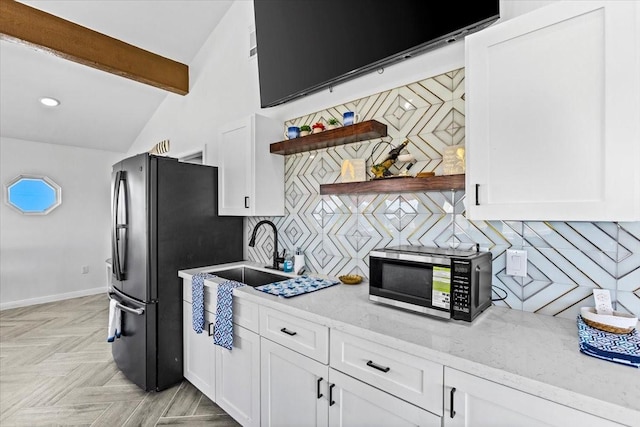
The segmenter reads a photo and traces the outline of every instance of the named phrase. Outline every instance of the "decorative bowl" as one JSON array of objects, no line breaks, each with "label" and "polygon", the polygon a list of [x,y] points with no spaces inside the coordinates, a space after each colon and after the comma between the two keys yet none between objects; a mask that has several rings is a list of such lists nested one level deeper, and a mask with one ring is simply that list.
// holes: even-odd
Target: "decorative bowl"
[{"label": "decorative bowl", "polygon": [[358,284],[362,282],[363,278],[362,276],[358,275],[342,275],[338,277],[341,282],[345,284]]},{"label": "decorative bowl", "polygon": [[638,321],[638,318],[632,315],[620,312],[613,311],[613,315],[605,315],[597,314],[595,307],[581,307],[580,312],[582,318],[586,324],[592,327],[609,332],[621,334],[628,333],[634,330]]}]

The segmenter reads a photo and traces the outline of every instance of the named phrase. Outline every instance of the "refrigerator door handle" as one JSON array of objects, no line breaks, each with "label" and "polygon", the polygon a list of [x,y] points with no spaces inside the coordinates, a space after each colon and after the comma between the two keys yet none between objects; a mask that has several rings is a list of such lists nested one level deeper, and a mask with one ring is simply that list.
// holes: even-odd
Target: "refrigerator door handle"
[{"label": "refrigerator door handle", "polygon": [[122,310],[129,313],[137,315],[143,315],[144,313],[144,309],[140,308],[132,308],[125,306],[120,303],[117,303],[116,306],[117,307]]},{"label": "refrigerator door handle", "polygon": [[[128,313],[129,313],[137,315],[143,315],[145,311],[143,308],[132,308],[124,305],[118,301],[116,299],[116,307]],[[114,299],[112,298],[111,297],[111,293],[110,295],[110,299]]]},{"label": "refrigerator door handle", "polygon": [[[117,280],[121,281],[125,279],[124,271],[126,264],[127,235],[128,221],[128,194],[126,176],[126,172],[117,170],[114,182],[114,194],[112,218],[112,232],[113,272]],[[121,189],[123,190],[123,196],[124,202],[122,212],[120,211]],[[121,212],[124,218],[119,218]],[[121,237],[121,230],[123,234]],[[122,246],[122,253],[120,250]]]}]

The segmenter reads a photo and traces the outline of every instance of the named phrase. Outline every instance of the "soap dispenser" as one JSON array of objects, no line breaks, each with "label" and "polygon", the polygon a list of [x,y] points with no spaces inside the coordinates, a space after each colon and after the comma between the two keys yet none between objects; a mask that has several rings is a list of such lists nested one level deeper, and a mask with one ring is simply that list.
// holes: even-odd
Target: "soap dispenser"
[{"label": "soap dispenser", "polygon": [[304,272],[305,263],[304,259],[304,255],[300,247],[297,247],[295,252],[294,259],[293,271],[300,275]]},{"label": "soap dispenser", "polygon": [[294,271],[294,261],[292,256],[287,254],[285,254],[284,258],[283,271],[287,273],[290,273]]}]

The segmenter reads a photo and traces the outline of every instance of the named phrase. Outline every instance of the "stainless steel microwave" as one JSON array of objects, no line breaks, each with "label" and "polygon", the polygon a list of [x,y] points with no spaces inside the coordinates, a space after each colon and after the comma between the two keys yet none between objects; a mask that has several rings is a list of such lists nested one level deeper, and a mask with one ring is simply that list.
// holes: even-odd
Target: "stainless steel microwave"
[{"label": "stainless steel microwave", "polygon": [[471,321],[491,305],[492,254],[488,252],[465,251],[421,246],[402,245],[384,248],[375,249],[369,253],[370,274],[369,279],[369,300],[443,318],[467,321]]}]

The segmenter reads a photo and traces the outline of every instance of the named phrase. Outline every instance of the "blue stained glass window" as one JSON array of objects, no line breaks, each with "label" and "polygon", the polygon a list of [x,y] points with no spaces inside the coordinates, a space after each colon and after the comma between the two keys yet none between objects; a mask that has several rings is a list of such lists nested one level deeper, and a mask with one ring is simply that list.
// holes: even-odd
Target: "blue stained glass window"
[{"label": "blue stained glass window", "polygon": [[6,200],[8,204],[24,214],[46,214],[61,204],[61,191],[60,187],[48,178],[40,176],[32,176],[20,175],[6,185]]}]

